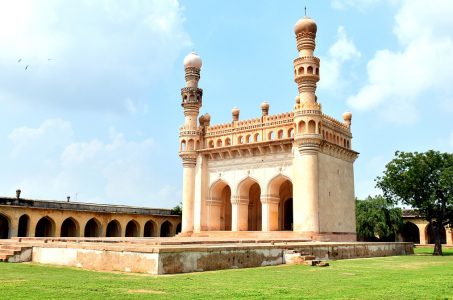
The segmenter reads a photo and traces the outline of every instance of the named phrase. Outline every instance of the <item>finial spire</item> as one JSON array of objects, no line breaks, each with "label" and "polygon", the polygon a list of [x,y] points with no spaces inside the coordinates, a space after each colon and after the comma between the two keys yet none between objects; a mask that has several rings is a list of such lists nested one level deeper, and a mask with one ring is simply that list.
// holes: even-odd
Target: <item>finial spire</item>
[{"label": "finial spire", "polygon": [[307,7],[305,6],[304,8],[305,12],[305,16],[307,16]]}]

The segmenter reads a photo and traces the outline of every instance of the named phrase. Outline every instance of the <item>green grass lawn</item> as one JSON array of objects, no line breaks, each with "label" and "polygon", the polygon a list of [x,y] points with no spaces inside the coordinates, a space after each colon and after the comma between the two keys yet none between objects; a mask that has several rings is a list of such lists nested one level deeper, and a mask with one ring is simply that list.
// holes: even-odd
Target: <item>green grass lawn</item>
[{"label": "green grass lawn", "polygon": [[432,249],[418,248],[415,255],[407,256],[331,261],[331,267],[280,266],[173,275],[157,276],[133,274],[119,274],[89,271],[71,268],[47,266],[27,263],[20,264],[10,263],[0,263],[0,299],[103,299],[107,298],[126,299],[163,298],[189,299],[198,298],[310,298],[327,299],[331,298],[358,299],[453,299],[453,249],[444,249],[445,257],[434,257],[426,253],[432,253]]}]

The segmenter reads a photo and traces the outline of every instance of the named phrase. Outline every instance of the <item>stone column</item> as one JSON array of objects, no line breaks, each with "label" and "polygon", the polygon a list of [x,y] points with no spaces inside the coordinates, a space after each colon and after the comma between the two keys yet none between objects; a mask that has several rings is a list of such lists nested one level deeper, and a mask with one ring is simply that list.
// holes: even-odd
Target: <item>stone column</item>
[{"label": "stone column", "polygon": [[211,199],[205,202],[207,202],[207,215],[208,217],[207,222],[207,226],[209,231],[216,231],[220,230],[220,217],[221,211],[222,201],[221,201],[217,199]]},{"label": "stone column", "polygon": [[18,236],[18,227],[19,219],[15,216],[11,218],[10,219],[10,223],[9,238],[16,237]]},{"label": "stone column", "polygon": [[293,192],[294,226],[294,231],[319,233],[319,227],[318,196],[318,189],[319,185],[318,172],[318,151],[315,149],[299,149],[299,153],[296,152],[295,167]]},{"label": "stone column", "polygon": [[425,227],[426,229],[427,224],[416,224],[419,229],[419,232],[420,244],[423,245],[427,244],[425,232]]},{"label": "stone column", "polygon": [[266,195],[261,195],[262,213],[262,231],[277,231],[279,223],[278,214],[278,206],[280,198],[276,196]]},{"label": "stone column", "polygon": [[448,245],[453,245],[452,234],[453,234],[452,229],[453,228],[446,228],[446,241]]},{"label": "stone column", "polygon": [[194,207],[195,185],[195,171],[196,162],[195,158],[191,159],[183,159],[183,193],[182,195],[183,199],[182,222],[182,233],[192,233],[194,229]]},{"label": "stone column", "polygon": [[241,198],[240,196],[233,196],[231,201],[232,207],[232,231],[247,231],[248,229],[248,209],[249,199],[245,198]]}]

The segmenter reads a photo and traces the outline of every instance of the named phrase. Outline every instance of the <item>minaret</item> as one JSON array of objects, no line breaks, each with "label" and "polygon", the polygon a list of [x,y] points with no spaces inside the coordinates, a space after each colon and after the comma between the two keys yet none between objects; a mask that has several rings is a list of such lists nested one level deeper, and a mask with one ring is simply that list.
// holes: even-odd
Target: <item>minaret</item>
[{"label": "minaret", "polygon": [[185,120],[180,129],[180,151],[179,155],[182,159],[183,165],[183,187],[182,196],[183,200],[182,223],[182,233],[189,233],[193,232],[194,226],[194,210],[195,188],[195,169],[197,162],[197,156],[196,151],[199,147],[200,141],[200,133],[197,126],[197,122],[199,111],[202,105],[202,89],[198,88],[198,82],[200,78],[200,71],[202,64],[201,58],[194,52],[192,52],[185,57],[184,62],[186,86],[181,89],[182,102],[181,105],[183,107]]},{"label": "minaret", "polygon": [[320,78],[319,73],[320,60],[313,55],[315,48],[315,41],[317,29],[316,23],[310,18],[306,16],[296,23],[294,28],[296,36],[298,56],[294,61],[294,74],[298,89],[299,94],[296,98],[296,103],[294,109],[295,134],[294,141],[294,146],[296,149],[294,157],[294,211],[299,213],[294,215],[294,231],[319,233],[318,207],[319,195],[318,190],[319,186],[318,167],[318,155],[322,141],[321,128],[321,122],[322,118],[321,105],[317,102],[316,89],[316,85]]}]

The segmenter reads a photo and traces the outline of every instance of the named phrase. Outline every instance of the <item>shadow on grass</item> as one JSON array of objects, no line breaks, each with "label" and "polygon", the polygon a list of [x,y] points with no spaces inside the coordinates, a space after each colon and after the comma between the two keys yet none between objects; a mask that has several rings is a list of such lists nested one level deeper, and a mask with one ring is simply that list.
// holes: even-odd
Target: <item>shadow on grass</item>
[{"label": "shadow on grass", "polygon": [[[432,256],[433,252],[433,247],[415,247],[414,250],[415,254],[418,255],[429,256],[427,255]],[[442,247],[443,256],[453,256],[453,248],[451,247]]]}]

